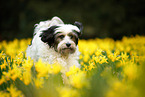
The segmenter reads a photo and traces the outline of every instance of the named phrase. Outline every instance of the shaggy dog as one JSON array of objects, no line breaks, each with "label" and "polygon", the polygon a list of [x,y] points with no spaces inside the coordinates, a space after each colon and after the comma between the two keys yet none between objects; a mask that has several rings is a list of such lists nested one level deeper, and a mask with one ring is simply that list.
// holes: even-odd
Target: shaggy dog
[{"label": "shaggy dog", "polygon": [[64,73],[70,70],[69,69],[69,68],[74,65],[79,68],[80,68],[80,64],[78,62],[79,56],[78,45],[77,47],[79,37],[82,33],[82,24],[78,22],[75,22],[74,25],[68,24],[64,24],[62,20],[61,19],[57,17],[54,17],[50,20],[41,22],[38,24],[36,24],[36,27],[34,31],[34,35],[32,40],[32,44],[27,48],[26,54],[27,58],[29,55],[34,61],[38,61],[39,58],[41,58],[43,62],[50,63],[48,64],[59,63],[64,69],[60,72]]}]

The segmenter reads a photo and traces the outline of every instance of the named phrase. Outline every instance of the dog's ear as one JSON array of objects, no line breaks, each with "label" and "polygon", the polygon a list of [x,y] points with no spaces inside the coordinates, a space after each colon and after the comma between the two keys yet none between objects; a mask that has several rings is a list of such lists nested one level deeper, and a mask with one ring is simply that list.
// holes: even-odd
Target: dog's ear
[{"label": "dog's ear", "polygon": [[54,43],[54,33],[56,28],[58,28],[58,26],[52,26],[46,30],[44,30],[40,36],[42,41],[45,43],[46,43],[50,46],[52,46]]},{"label": "dog's ear", "polygon": [[51,19],[50,26],[51,26],[59,24],[64,24],[63,21],[58,17],[56,16]]},{"label": "dog's ear", "polygon": [[79,37],[81,35],[82,35],[83,26],[82,23],[76,21],[74,24],[76,26],[80,29]]}]

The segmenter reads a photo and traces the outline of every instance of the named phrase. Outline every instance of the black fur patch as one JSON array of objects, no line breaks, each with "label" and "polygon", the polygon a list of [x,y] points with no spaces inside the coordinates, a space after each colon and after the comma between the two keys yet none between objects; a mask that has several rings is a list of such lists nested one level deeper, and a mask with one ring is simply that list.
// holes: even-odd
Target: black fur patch
[{"label": "black fur patch", "polygon": [[78,45],[78,38],[75,38],[75,44]]},{"label": "black fur patch", "polygon": [[54,35],[55,29],[59,27],[60,26],[52,26],[48,29],[43,31],[43,32],[40,36],[42,41],[45,43],[47,43],[50,47],[54,46]]},{"label": "black fur patch", "polygon": [[75,33],[79,36],[80,36],[80,32],[76,31],[77,30],[73,30],[71,31]]},{"label": "black fur patch", "polygon": [[75,22],[74,25],[78,27],[80,30],[80,32],[78,34],[80,37],[82,34],[83,27],[82,23],[78,22]]},{"label": "black fur patch", "polygon": [[77,46],[78,43],[79,35],[81,33],[75,30],[72,30],[72,31],[75,35],[74,34],[73,40]]}]

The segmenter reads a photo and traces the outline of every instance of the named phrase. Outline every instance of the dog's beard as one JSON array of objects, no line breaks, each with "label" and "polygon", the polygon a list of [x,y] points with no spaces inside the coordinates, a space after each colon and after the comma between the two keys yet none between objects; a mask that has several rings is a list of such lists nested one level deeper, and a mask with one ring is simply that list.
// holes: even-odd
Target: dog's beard
[{"label": "dog's beard", "polygon": [[67,47],[65,42],[61,41],[63,42],[60,42],[57,46],[56,51],[62,55],[64,55],[73,54],[76,50],[76,44],[73,42],[69,43],[72,45],[69,47]]},{"label": "dog's beard", "polygon": [[58,51],[63,55],[66,55],[71,54],[75,52],[75,49],[73,48],[62,48]]}]

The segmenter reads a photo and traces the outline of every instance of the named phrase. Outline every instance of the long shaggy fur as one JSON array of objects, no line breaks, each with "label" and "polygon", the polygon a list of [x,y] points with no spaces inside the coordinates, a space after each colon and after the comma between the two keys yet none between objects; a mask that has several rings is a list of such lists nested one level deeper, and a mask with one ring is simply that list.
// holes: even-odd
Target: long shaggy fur
[{"label": "long shaggy fur", "polygon": [[57,17],[54,17],[50,20],[44,21],[39,23],[38,25],[37,23],[34,31],[34,35],[32,40],[32,44],[29,46],[28,47],[26,51],[26,55],[27,57],[30,56],[34,61],[38,61],[39,58],[41,58],[43,62],[50,63],[48,64],[59,63],[64,69],[63,68],[61,72],[64,73],[68,71],[71,66],[75,65],[75,66],[80,68],[80,64],[78,62],[80,52],[78,50],[78,46],[76,46],[76,49],[74,53],[69,54],[66,56],[65,56],[58,52],[46,42],[42,41],[42,37],[41,37],[45,30],[46,30],[53,26],[62,26],[62,28],[66,28],[64,32],[69,31],[69,29],[74,28],[79,31],[80,31],[78,23],[76,23],[76,26],[69,24],[64,24],[62,20],[61,19]]}]

